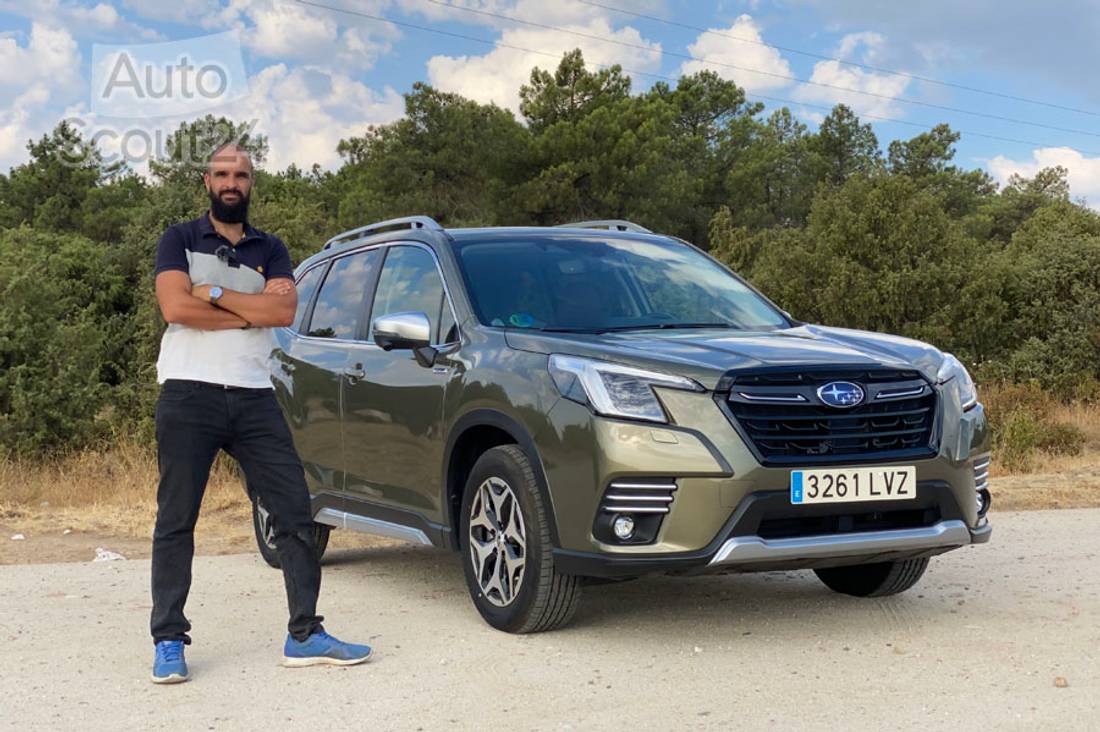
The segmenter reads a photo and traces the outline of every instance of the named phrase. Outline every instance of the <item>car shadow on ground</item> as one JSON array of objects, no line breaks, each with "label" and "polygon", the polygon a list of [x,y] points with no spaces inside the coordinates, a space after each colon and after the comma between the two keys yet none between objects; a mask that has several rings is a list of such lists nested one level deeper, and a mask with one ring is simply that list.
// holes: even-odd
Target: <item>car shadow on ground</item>
[{"label": "car shadow on ground", "polygon": [[[705,626],[712,631],[725,629],[724,637],[780,632],[812,622],[818,634],[852,631],[862,624],[872,624],[887,634],[919,631],[928,624],[957,623],[960,627],[985,613],[980,575],[971,568],[961,577],[934,561],[920,584],[908,592],[894,597],[867,599],[839,595],[825,588],[810,570],[745,574],[713,574],[694,576],[654,576],[627,581],[586,585],[581,605],[573,621],[562,632],[625,630],[634,639],[637,632],[668,634],[670,624],[682,628]],[[467,591],[459,553],[401,544],[367,548],[338,550],[325,557],[326,571],[348,572],[368,583],[371,577],[384,576],[399,588],[406,584],[410,596],[429,598],[443,611],[458,613],[476,620]]]}]

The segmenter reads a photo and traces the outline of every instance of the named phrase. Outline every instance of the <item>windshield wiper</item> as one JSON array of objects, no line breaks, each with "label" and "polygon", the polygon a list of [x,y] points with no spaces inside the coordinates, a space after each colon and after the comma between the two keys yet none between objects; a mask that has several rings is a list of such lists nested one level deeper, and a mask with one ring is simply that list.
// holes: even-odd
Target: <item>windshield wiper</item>
[{"label": "windshield wiper", "polygon": [[537,328],[520,329],[542,332],[553,333],[572,333],[595,334],[604,332],[602,328],[584,327],[577,328],[571,327],[543,327]]},{"label": "windshield wiper", "polygon": [[526,329],[552,333],[571,333],[598,334],[639,330],[668,329],[739,329],[739,327],[725,322],[705,323],[664,323],[640,324],[599,327],[547,327]]},{"label": "windshield wiper", "polygon": [[599,332],[616,332],[638,330],[665,329],[738,329],[738,326],[723,322],[716,322],[714,323],[662,323],[614,326],[599,329]]}]

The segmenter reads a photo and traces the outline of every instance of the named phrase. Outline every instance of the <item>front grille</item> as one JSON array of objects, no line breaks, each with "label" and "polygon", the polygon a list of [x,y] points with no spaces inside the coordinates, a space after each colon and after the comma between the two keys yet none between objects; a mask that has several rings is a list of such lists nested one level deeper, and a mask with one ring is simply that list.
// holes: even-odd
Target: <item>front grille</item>
[{"label": "front grille", "polygon": [[[936,406],[936,393],[916,371],[887,369],[853,370],[820,369],[810,371],[740,374],[733,377],[727,402],[730,413],[766,465],[807,465],[836,462],[854,462],[920,456],[931,452]],[[865,399],[857,406],[848,408],[825,405],[817,390],[833,381],[851,382],[861,387]]]},{"label": "front grille", "polygon": [[677,486],[674,481],[665,479],[648,480],[644,479],[612,481],[605,494],[601,505],[603,513],[628,514],[664,514],[669,512]]}]

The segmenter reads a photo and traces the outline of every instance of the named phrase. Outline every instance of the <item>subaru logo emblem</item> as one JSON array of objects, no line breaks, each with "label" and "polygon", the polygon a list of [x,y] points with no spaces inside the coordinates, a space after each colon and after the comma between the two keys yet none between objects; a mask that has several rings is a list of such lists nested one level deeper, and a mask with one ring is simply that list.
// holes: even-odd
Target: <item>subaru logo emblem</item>
[{"label": "subaru logo emblem", "polygon": [[838,381],[826,384],[817,390],[817,394],[820,400],[826,405],[839,408],[847,408],[856,406],[862,402],[865,395],[864,390],[858,385],[850,382]]}]

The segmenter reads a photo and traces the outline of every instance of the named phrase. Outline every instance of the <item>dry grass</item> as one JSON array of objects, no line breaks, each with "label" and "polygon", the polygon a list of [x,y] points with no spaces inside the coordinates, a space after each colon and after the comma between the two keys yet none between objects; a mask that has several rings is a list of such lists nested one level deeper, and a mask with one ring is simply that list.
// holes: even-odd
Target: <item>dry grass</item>
[{"label": "dry grass", "polygon": [[1075,403],[1068,405],[1057,405],[1051,415],[1054,421],[1075,426],[1083,433],[1085,439],[1080,454],[1074,456],[1058,455],[1040,451],[1032,459],[1029,472],[1038,473],[1060,472],[1091,468],[1093,471],[1100,472],[1100,404]]},{"label": "dry grass", "polygon": [[991,484],[995,510],[1026,510],[1054,508],[1100,507],[1100,404],[1077,403],[1056,406],[1050,414],[1054,421],[1075,426],[1083,433],[1085,439],[1078,455],[1061,455],[1039,450],[1029,459],[1026,471],[1008,473],[998,466],[995,454],[991,472]]},{"label": "dry grass", "polygon": [[[87,451],[45,464],[0,459],[0,524],[14,532],[55,531],[63,528],[131,539],[146,539],[151,536],[156,510],[157,465],[152,448],[126,442],[106,451]],[[1100,507],[1100,405],[1077,404],[1057,406],[1051,416],[1056,421],[1076,426],[1086,437],[1080,454],[1070,456],[1038,452],[1028,461],[1026,471],[1007,472],[994,461],[992,486],[995,510],[1022,510],[1069,507]],[[198,538],[213,537],[246,547],[251,540],[251,522],[248,501],[232,462],[223,456],[216,461],[208,487],[197,532]]]},{"label": "dry grass", "polygon": [[[60,460],[40,464],[26,461],[0,459],[0,523],[15,531],[36,531],[63,528],[129,538],[147,538],[151,536],[156,510],[157,465],[154,450],[134,443],[118,445],[107,451],[85,451]],[[249,535],[251,524],[249,503],[231,461],[220,456],[214,466],[205,496],[197,533],[223,535],[227,533]]]}]

